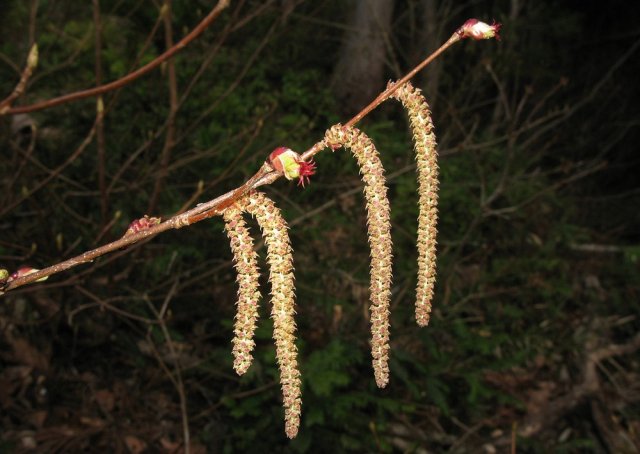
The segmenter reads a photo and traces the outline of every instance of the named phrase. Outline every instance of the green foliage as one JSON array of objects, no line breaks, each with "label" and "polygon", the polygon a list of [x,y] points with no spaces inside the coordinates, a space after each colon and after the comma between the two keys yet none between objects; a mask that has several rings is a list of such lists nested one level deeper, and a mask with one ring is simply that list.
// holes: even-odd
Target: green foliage
[{"label": "green foliage", "polygon": [[318,397],[329,397],[336,391],[350,383],[348,371],[348,366],[352,364],[354,359],[354,352],[349,351],[348,346],[338,341],[332,341],[325,349],[313,351],[306,361],[304,375],[311,391]]},{"label": "green foliage", "polygon": [[[26,415],[49,410],[43,430],[73,427],[76,433],[92,432],[87,446],[107,452],[123,449],[119,433],[140,434],[157,451],[161,439],[181,440],[180,401],[170,375],[175,371],[162,327],[140,321],[165,308],[166,327],[179,352],[192,438],[214,452],[409,452],[424,448],[432,452],[468,452],[493,441],[496,431],[509,432],[544,383],[557,383],[550,400],[579,384],[586,342],[623,343],[638,331],[635,302],[638,294],[637,202],[625,196],[624,203],[585,204],[586,198],[619,188],[631,177],[620,174],[616,154],[637,148],[630,138],[626,147],[603,151],[632,121],[623,115],[631,95],[621,96],[612,81],[598,102],[617,102],[616,108],[577,110],[574,116],[556,117],[564,104],[576,105],[591,91],[602,69],[611,67],[606,43],[596,50],[601,62],[574,47],[574,35],[588,23],[585,13],[547,2],[506,23],[503,45],[463,45],[445,57],[433,114],[442,155],[437,289],[431,326],[418,330],[413,318],[417,200],[413,152],[404,112],[391,101],[361,125],[380,150],[389,178],[395,255],[390,385],[381,391],[374,385],[368,341],[368,256],[362,195],[356,166],[344,150],[318,155],[319,172],[305,191],[281,181],[268,190],[290,221],[295,256],[300,360],[304,379],[302,429],[294,442],[284,440],[277,364],[271,338],[269,287],[264,278],[254,364],[243,377],[234,376],[230,352],[236,287],[229,248],[219,218],[164,235],[124,253],[120,251],[1,300],[0,322],[46,358],[50,400],[40,404],[30,383],[20,387],[20,402],[3,408],[0,453],[16,449],[10,435],[36,429]],[[130,221],[145,214],[168,216],[178,211],[204,181],[200,202],[232,189],[253,173],[275,146],[284,145],[302,151],[322,137],[324,129],[344,119],[336,114],[340,101],[331,95],[332,70],[339,47],[336,30],[342,26],[344,2],[305,2],[283,23],[278,10],[269,8],[217,44],[231,11],[175,58],[179,98],[191,89],[177,113],[175,146],[156,212],[145,213],[157,179],[168,111],[166,66],[107,96],[105,176],[110,187],[106,218],[102,220],[95,139],[69,166],[0,218],[0,265],[13,269],[25,262],[40,268],[122,236]],[[1,175],[0,210],[36,188],[76,150],[93,126],[96,100],[88,99],[30,114],[37,127],[37,145],[26,160],[29,138],[11,135],[8,117],[0,117]],[[91,2],[40,2],[37,17],[40,64],[21,103],[30,103],[95,85],[94,38]],[[159,13],[152,2],[103,3],[103,81],[112,81],[165,51],[162,29],[144,45]],[[531,439],[518,439],[518,452],[573,452],[603,448],[595,428],[579,421],[592,420],[589,410],[578,406],[551,428]],[[6,60],[21,66],[28,46],[25,30],[30,2],[11,0],[2,9],[0,28],[0,93],[10,93],[19,77]],[[411,67],[411,54],[419,54],[414,11],[398,7],[392,45],[402,68]],[[173,2],[174,39],[182,36],[207,13],[188,2]],[[503,2],[467,6],[466,13],[508,20]],[[510,106],[524,105],[519,119],[562,118],[561,123],[519,124],[501,110],[505,101]],[[3,336],[0,374],[23,363]],[[577,178],[592,161],[603,157],[617,164],[589,179]],[[575,244],[616,244],[618,252],[586,255],[574,249]],[[94,396],[100,389],[119,391],[116,407],[106,412]],[[620,357],[620,370],[606,369],[614,381],[637,373],[637,364]],[[561,77],[573,71],[579,81],[538,104]],[[638,413],[628,409],[610,419],[637,422]],[[260,2],[246,2],[237,14],[250,15]],[[490,62],[504,93],[499,90],[486,67]],[[86,422],[104,421],[104,429],[87,429]],[[158,357],[145,350],[143,341],[154,343]],[[260,52],[256,51],[275,22],[276,27]],[[193,79],[211,52],[212,57],[197,80]],[[568,426],[573,430],[565,441],[557,441]]]}]

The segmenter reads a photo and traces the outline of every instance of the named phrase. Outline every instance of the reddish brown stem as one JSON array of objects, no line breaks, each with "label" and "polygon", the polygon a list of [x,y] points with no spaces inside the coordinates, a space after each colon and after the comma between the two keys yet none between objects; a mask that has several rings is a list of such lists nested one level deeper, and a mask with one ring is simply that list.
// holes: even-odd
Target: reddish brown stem
[{"label": "reddish brown stem", "polygon": [[460,40],[461,36],[457,33],[454,33],[447,41],[395,84],[387,89],[379,95],[367,106],[346,123],[345,126],[353,126],[388,98],[403,85],[412,78],[419,72],[453,44]]},{"label": "reddish brown stem", "polygon": [[220,213],[249,191],[257,181],[272,170],[270,166],[265,163],[258,172],[243,185],[206,203],[199,204],[194,208],[181,214],[174,216],[166,221],[134,234],[126,235],[117,240],[31,274],[18,278],[8,283],[4,289],[0,289],[0,294],[13,289],[63,271],[84,263],[88,263],[101,256],[130,245],[144,239],[152,237],[162,232],[172,229],[178,229],[211,217]]},{"label": "reddish brown stem", "polygon": [[180,51],[206,30],[229,4],[229,0],[219,0],[217,4],[207,16],[188,34],[181,40],[172,47],[152,61],[135,71],[117,80],[97,87],[76,92],[30,105],[11,108],[0,113],[1,114],[14,114],[31,112],[48,108],[76,100],[99,95],[122,87],[130,83],[138,78],[154,69]]},{"label": "reddish brown stem", "polygon": [[[4,288],[0,288],[0,293],[5,292],[71,268],[83,263],[88,263],[101,256],[171,229],[178,229],[214,216],[219,214],[253,189],[263,185],[270,184],[280,178],[281,174],[273,169],[268,163],[264,163],[257,173],[239,187],[205,203],[199,204],[193,209],[173,217],[166,221],[134,234],[125,235],[120,239],[108,244],[86,252],[73,258],[11,281]],[[453,44],[461,39],[455,32],[449,40],[390,88],[386,90],[347,123],[346,125],[353,125],[373,110],[412,77]],[[301,156],[306,160],[310,158],[326,147],[322,140],[314,145]]]}]

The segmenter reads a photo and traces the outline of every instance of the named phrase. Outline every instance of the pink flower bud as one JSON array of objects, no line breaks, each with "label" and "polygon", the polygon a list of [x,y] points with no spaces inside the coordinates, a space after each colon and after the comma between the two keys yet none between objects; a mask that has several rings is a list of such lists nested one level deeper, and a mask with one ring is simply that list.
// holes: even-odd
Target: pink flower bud
[{"label": "pink flower bud", "polygon": [[134,220],[129,226],[125,234],[126,235],[131,235],[150,228],[151,227],[157,225],[161,222],[161,219],[157,217],[149,217],[148,215],[144,215],[144,217],[139,219]]},{"label": "pink flower bud", "polygon": [[[22,266],[8,277],[7,282],[10,282],[14,280],[34,273],[40,270],[36,269],[29,266]],[[41,282],[47,280],[49,276],[44,277],[39,279],[35,282]]]},{"label": "pink flower bud", "polygon": [[312,161],[307,162],[303,160],[299,154],[286,147],[277,147],[269,156],[269,163],[273,168],[284,175],[289,181],[297,177],[299,180],[298,184],[303,186],[309,182],[309,177],[315,173],[315,163]]},{"label": "pink flower bud", "polygon": [[456,32],[461,38],[465,38],[469,37],[475,40],[490,39],[495,37],[497,41],[500,40],[499,31],[502,25],[494,21],[492,25],[479,21],[476,19],[468,19]]}]

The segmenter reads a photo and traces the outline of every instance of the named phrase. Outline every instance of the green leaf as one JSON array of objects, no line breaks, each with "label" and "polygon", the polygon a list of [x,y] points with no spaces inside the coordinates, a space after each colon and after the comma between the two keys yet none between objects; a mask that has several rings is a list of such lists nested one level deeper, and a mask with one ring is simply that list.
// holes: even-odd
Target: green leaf
[{"label": "green leaf", "polygon": [[341,342],[336,340],[330,343],[325,349],[316,351],[310,355],[305,364],[305,371],[303,375],[312,391],[319,396],[330,396],[335,389],[347,385],[351,380],[346,368],[350,362],[345,346]]}]

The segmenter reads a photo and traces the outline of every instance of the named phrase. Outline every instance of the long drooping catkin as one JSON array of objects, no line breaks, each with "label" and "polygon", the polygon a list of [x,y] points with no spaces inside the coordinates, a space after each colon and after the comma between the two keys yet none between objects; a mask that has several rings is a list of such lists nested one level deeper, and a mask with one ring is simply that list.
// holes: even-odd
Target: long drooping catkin
[{"label": "long drooping catkin", "polygon": [[418,254],[418,279],[416,291],[416,306],[415,310],[417,323],[421,326],[425,326],[429,323],[436,276],[436,251],[438,184],[438,172],[436,142],[430,109],[420,90],[415,88],[408,82],[395,92],[393,96],[401,102],[408,111],[415,146],[419,189],[419,210],[417,240]]},{"label": "long drooping catkin", "polygon": [[363,133],[355,128],[335,125],[326,132],[324,140],[327,145],[334,149],[342,146],[350,149],[356,158],[365,184],[364,191],[367,211],[368,237],[371,250],[371,281],[370,285],[372,346],[373,367],[376,382],[379,387],[385,387],[389,378],[388,358],[389,344],[389,304],[391,292],[392,270],[392,247],[390,215],[390,209],[383,167],[373,142]]},{"label": "long drooping catkin", "polygon": [[252,363],[252,352],[255,345],[253,338],[258,316],[258,303],[260,299],[259,284],[260,273],[257,260],[257,254],[254,249],[253,239],[242,217],[242,212],[234,205],[224,211],[225,230],[230,241],[237,272],[238,291],[237,312],[235,320],[233,345],[234,369],[240,375],[244,374]]},{"label": "long drooping catkin", "polygon": [[272,308],[272,317],[274,325],[274,331],[273,335],[276,346],[276,353],[279,366],[285,413],[285,430],[288,437],[292,438],[296,436],[299,428],[301,408],[301,384],[297,361],[297,349],[295,345],[295,333],[296,327],[294,319],[295,308],[294,303],[295,294],[293,268],[293,259],[286,222],[272,200],[260,192],[252,191],[239,202],[240,208],[255,216],[264,236],[267,249],[267,261],[270,267],[269,278],[271,286]]}]

